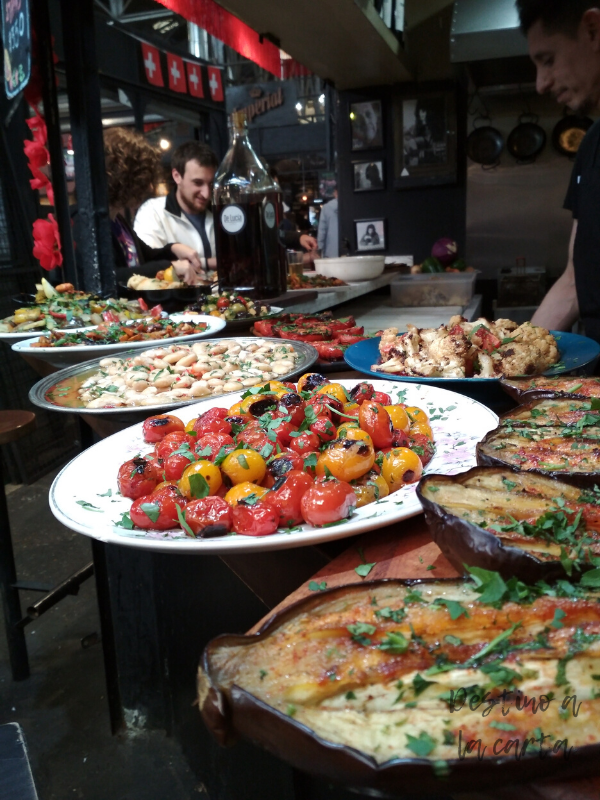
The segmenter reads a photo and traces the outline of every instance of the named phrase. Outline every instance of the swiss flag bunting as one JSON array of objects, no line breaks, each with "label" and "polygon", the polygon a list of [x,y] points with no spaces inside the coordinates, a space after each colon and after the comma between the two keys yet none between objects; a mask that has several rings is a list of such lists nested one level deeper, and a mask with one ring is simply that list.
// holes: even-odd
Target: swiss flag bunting
[{"label": "swiss flag bunting", "polygon": [[221,69],[214,67],[207,67],[208,75],[208,83],[210,91],[211,99],[216,102],[223,102],[224,98],[221,75],[222,71]]},{"label": "swiss flag bunting", "polygon": [[158,49],[146,43],[141,43],[142,53],[144,66],[146,77],[149,83],[155,86],[163,87],[164,83],[160,61],[160,57]]},{"label": "swiss flag bunting", "polygon": [[194,97],[201,98],[205,97],[204,96],[201,65],[187,61],[185,63],[187,74],[188,88],[189,94]]},{"label": "swiss flag bunting", "polygon": [[167,63],[169,87],[172,91],[183,93],[187,93],[187,89],[185,71],[182,58],[167,52]]}]

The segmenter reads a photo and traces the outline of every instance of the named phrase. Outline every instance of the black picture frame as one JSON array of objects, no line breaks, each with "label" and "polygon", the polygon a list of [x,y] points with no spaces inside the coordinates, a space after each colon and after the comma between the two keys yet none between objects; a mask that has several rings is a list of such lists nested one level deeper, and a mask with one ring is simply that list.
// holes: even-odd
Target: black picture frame
[{"label": "black picture frame", "polygon": [[432,186],[457,183],[457,132],[456,93],[454,88],[406,92],[398,91],[394,97],[394,187],[398,189]]},{"label": "black picture frame", "polygon": [[[387,227],[385,218],[373,218],[371,219],[364,219],[354,220],[357,253],[364,254],[386,250],[387,246]],[[371,239],[372,243],[365,242],[367,237]],[[374,229],[371,232],[370,228]]]},{"label": "black picture frame", "polygon": [[380,191],[385,189],[385,163],[383,158],[375,158],[370,160],[364,160],[352,162],[353,172],[353,185],[355,193],[375,191]]},{"label": "black picture frame", "polygon": [[367,100],[351,103],[349,115],[351,124],[352,152],[382,149],[384,145],[383,106],[381,100]]}]

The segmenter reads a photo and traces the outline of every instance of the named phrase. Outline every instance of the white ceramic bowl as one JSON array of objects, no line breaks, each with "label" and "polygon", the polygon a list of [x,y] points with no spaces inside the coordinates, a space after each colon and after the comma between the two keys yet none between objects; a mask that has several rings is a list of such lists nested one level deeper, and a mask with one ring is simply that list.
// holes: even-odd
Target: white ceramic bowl
[{"label": "white ceramic bowl", "polygon": [[373,256],[353,256],[314,260],[316,272],[327,277],[337,278],[348,282],[371,280],[378,277],[383,273],[385,264],[385,255]]}]

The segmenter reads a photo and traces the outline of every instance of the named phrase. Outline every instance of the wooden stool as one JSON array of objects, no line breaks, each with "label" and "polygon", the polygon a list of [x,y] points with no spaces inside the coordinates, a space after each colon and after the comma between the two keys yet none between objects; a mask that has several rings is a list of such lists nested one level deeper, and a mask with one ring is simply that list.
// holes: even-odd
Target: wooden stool
[{"label": "wooden stool", "polygon": [[[17,580],[15,563],[2,469],[2,461],[0,457],[0,592],[13,680],[23,680],[29,676],[29,668],[24,629],[16,626],[21,618],[19,592],[15,585]],[[35,430],[35,413],[23,410],[1,410],[0,415],[0,445],[15,441]]]}]

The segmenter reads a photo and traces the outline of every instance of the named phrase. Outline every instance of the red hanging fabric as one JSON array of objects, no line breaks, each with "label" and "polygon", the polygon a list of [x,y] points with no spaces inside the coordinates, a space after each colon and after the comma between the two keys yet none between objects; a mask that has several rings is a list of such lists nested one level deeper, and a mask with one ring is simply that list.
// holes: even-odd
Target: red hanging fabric
[{"label": "red hanging fabric", "polygon": [[279,78],[281,74],[281,69],[279,49],[270,42],[265,40],[260,44],[258,33],[220,6],[213,0],[157,0],[163,5],[201,28],[230,47],[243,56],[253,61]]},{"label": "red hanging fabric", "polygon": [[185,61],[187,73],[188,85],[189,93],[193,96],[199,98],[203,98],[204,94],[202,80],[202,73],[201,66],[198,64],[193,62]]}]

